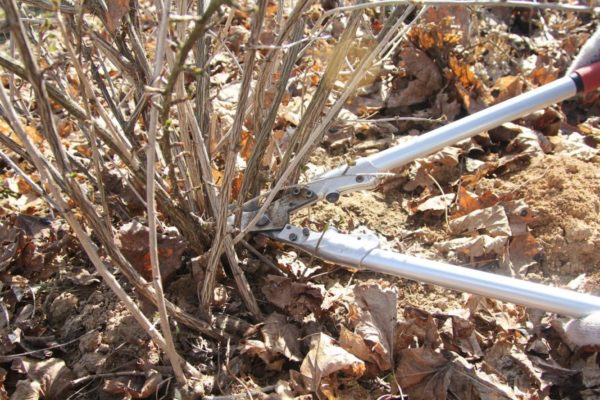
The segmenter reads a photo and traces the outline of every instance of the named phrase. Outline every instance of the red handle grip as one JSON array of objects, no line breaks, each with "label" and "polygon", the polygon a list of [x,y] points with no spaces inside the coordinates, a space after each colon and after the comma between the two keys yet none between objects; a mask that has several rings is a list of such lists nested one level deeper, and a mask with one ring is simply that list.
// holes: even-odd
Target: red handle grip
[{"label": "red handle grip", "polygon": [[600,61],[595,63],[578,69],[574,73],[578,74],[583,84],[583,92],[587,93],[595,89],[600,87]]}]

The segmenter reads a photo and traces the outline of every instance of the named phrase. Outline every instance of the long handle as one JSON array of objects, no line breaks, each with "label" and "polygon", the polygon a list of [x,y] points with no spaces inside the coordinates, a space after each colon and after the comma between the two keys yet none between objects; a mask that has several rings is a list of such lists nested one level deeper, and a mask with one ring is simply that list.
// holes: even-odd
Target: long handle
[{"label": "long handle", "polygon": [[271,233],[278,240],[283,241],[327,261],[357,268],[364,269],[442,286],[450,289],[477,294],[498,299],[533,308],[578,318],[600,310],[600,297],[593,296],[559,288],[544,285],[435,261],[428,260],[379,249],[378,237],[371,235],[361,235],[341,234],[331,229],[323,233],[316,232],[288,225],[282,231]]},{"label": "long handle", "polygon": [[[577,69],[574,73],[533,90],[431,131],[412,140],[367,157],[359,159],[353,166],[343,165],[328,172],[318,178],[316,184],[311,185],[311,189],[321,198],[325,197],[329,200],[336,200],[340,192],[370,188],[376,185],[377,180],[373,177],[377,174],[398,168],[418,158],[424,157],[462,140],[476,135],[486,130],[494,128],[540,109],[572,97],[576,94],[589,92],[600,87],[600,61],[589,66]],[[353,178],[357,176],[362,176],[357,180]]]},{"label": "long handle", "polygon": [[387,171],[403,165],[415,159],[429,155],[447,146],[478,134],[486,130],[494,128],[543,108],[574,96],[578,92],[588,92],[600,86],[600,61],[590,66],[576,70],[574,74],[560,79],[456,121],[427,133],[408,143],[402,144],[366,158],[380,171]]}]

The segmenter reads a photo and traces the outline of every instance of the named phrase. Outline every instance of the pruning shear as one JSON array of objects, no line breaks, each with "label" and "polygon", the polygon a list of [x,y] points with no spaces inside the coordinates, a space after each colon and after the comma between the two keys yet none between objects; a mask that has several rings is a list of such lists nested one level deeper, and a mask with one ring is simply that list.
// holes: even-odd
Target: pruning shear
[{"label": "pruning shear", "polygon": [[600,87],[600,62],[596,62],[550,83],[429,132],[410,141],[333,169],[302,186],[284,191],[259,217],[258,210],[249,209],[242,212],[241,221],[242,228],[258,216],[258,224],[249,231],[263,234],[302,250],[326,261],[359,269],[364,269],[438,285],[452,289],[487,296],[537,309],[578,318],[600,311],[600,297],[484,272],[380,249],[378,238],[372,234],[344,234],[332,229],[322,232],[315,232],[306,227],[293,226],[289,223],[291,214],[320,200],[336,203],[342,194],[359,190],[375,188],[385,172],[402,166],[414,160],[431,154],[447,146],[571,97],[579,93],[586,93]]}]

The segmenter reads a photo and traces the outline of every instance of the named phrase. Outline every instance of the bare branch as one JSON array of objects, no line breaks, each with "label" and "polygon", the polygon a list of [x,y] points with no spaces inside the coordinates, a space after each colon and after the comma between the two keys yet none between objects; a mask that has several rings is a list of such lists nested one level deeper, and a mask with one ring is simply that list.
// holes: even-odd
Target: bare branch
[{"label": "bare branch", "polygon": [[[156,142],[158,118],[158,111],[156,107],[151,107],[150,116],[150,123],[148,135],[146,183],[146,197],[149,232],[149,251],[153,282],[157,297],[161,329],[165,338],[165,345],[163,349],[169,359],[174,370],[175,376],[180,385],[185,386],[188,382],[183,370],[185,363],[177,353],[172,337],[162,284],[162,279],[159,265],[158,252],[155,195],[155,176]],[[161,15],[159,28],[157,32],[157,43],[156,57],[152,80],[156,80],[160,74],[164,61],[166,42],[168,34],[168,17],[170,10],[171,1],[167,0],[160,3]],[[190,374],[199,375],[199,371],[187,369]]]}]

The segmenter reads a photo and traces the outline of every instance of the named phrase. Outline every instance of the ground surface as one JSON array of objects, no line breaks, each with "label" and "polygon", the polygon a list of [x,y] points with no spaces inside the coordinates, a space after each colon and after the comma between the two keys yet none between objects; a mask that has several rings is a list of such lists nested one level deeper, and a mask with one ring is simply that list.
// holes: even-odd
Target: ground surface
[{"label": "ground surface", "polygon": [[[265,318],[254,322],[238,296],[228,267],[219,278],[213,310],[240,320],[231,341],[218,342],[180,325],[174,326],[177,350],[206,376],[206,389],[215,393],[238,393],[240,398],[400,398],[400,391],[412,399],[598,398],[600,394],[600,362],[594,349],[569,346],[559,330],[564,318],[427,284],[330,265],[260,237],[247,238],[264,258],[259,259],[241,248],[238,254]],[[344,233],[359,230],[377,233],[385,247],[403,253],[600,295],[600,155],[600,94],[592,93],[482,134],[394,172],[377,190],[344,195],[336,205],[320,203],[295,215],[294,222],[319,230],[333,226]],[[0,398],[23,398],[41,384],[46,399],[172,398],[174,382],[169,364],[117,298],[100,279],[62,220],[49,214],[42,202],[3,164],[2,259],[3,275],[0,350]],[[395,69],[381,69],[349,103],[305,168],[309,177],[357,156],[365,156],[559,77],[595,25],[591,17],[559,12],[516,10],[477,11],[456,8],[431,10],[390,62]],[[175,253],[173,272],[165,284],[167,296],[182,309],[199,316],[197,288],[204,274],[183,243],[164,235],[165,248]],[[144,256],[146,249],[137,240],[135,227],[126,222],[117,229],[121,249],[133,259]],[[214,96],[224,120],[236,98],[235,79],[228,77]],[[291,129],[301,101],[291,93],[278,120],[280,130]],[[427,121],[352,122],[353,119],[417,116]],[[152,307],[140,300],[140,306],[155,323],[158,319]],[[311,52],[317,65],[327,52]],[[126,279],[115,269],[117,278],[130,291]],[[248,33],[239,20],[233,25]]]}]

